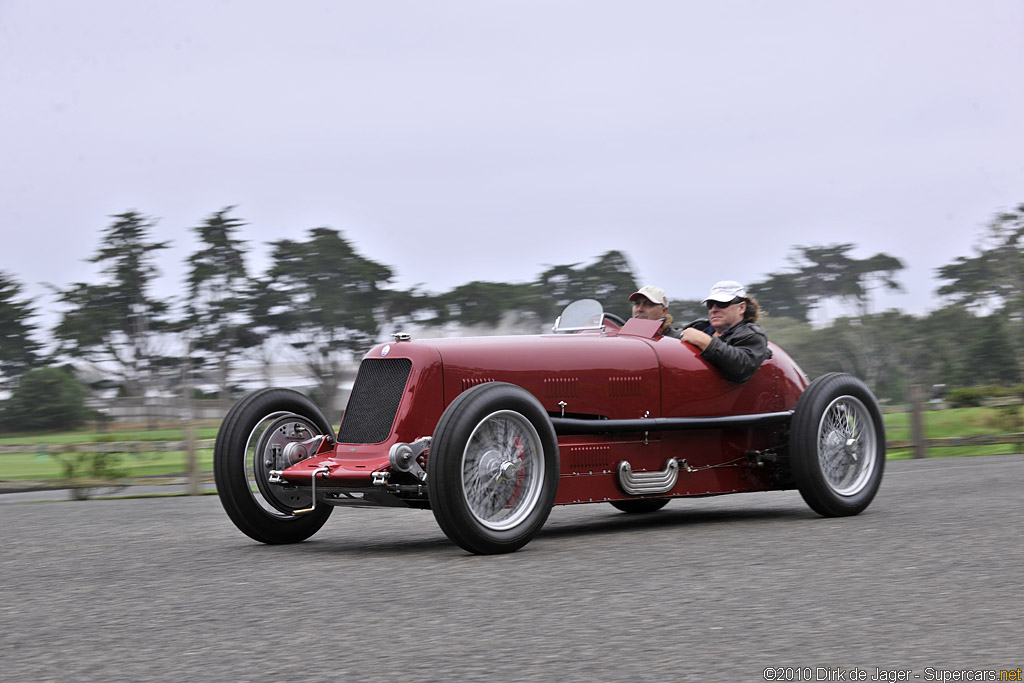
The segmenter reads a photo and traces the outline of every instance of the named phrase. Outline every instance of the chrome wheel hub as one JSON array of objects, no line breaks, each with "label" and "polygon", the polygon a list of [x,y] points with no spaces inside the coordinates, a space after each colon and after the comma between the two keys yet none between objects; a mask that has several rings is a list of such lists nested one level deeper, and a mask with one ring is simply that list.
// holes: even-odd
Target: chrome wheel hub
[{"label": "chrome wheel hub", "polygon": [[309,508],[312,498],[310,492],[273,482],[271,472],[285,469],[306,456],[301,447],[301,443],[318,433],[318,428],[314,423],[296,414],[282,412],[267,415],[253,428],[246,445],[245,472],[249,490],[254,500],[271,516],[291,517],[293,510]]},{"label": "chrome wheel hub", "polygon": [[469,511],[478,522],[489,529],[499,531],[511,528],[522,522],[534,509],[540,496],[544,470],[543,450],[539,435],[529,420],[517,412],[505,410],[492,413],[478,423],[467,442],[462,458],[462,488]]},{"label": "chrome wheel hub", "polygon": [[824,412],[818,427],[818,456],[825,482],[837,495],[852,496],[863,490],[870,480],[877,464],[877,440],[872,417],[864,403],[852,396],[841,396],[832,401]]}]

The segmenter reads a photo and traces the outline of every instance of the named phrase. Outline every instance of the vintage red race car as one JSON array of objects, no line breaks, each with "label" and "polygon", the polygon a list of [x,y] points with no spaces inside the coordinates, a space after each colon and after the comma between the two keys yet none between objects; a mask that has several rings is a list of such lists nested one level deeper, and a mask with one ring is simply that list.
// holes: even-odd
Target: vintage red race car
[{"label": "vintage red race car", "polygon": [[361,363],[338,434],[312,400],[291,389],[263,389],[246,396],[229,411],[217,436],[214,457],[216,487],[226,512],[239,529],[257,541],[273,544],[301,542],[320,529],[336,506],[382,506],[430,509],[445,535],[467,551],[482,554],[510,552],[522,547],[542,528],[553,505],[605,502],[626,513],[653,513],[675,498],[797,488],[811,508],[823,516],[855,515],[868,507],[880,486],[885,462],[885,432],[878,403],[866,385],[853,376],[833,372],[811,381],[782,349],[771,344],[772,355],[745,384],[728,382],[689,345],[660,334],[660,321],[623,320],[603,312],[598,301],[583,300],[567,307],[550,335],[412,340],[406,334],[371,349]]}]

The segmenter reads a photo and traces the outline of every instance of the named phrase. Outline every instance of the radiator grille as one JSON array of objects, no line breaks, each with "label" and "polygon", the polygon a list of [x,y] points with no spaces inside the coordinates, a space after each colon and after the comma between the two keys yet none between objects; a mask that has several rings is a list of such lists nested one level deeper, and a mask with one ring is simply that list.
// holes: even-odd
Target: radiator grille
[{"label": "radiator grille", "polygon": [[383,442],[390,433],[412,365],[409,359],[396,358],[392,359],[364,359],[361,364],[358,373],[339,432],[338,439],[340,443],[370,444]]}]

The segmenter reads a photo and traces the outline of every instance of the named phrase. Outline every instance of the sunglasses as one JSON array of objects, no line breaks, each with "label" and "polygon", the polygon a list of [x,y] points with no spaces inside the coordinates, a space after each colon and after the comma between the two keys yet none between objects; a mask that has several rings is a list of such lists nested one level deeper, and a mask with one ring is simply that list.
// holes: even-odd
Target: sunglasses
[{"label": "sunglasses", "polygon": [[706,304],[708,311],[715,307],[717,307],[720,309],[725,309],[742,301],[742,299],[736,298],[731,301],[725,303],[716,301],[707,301]]}]

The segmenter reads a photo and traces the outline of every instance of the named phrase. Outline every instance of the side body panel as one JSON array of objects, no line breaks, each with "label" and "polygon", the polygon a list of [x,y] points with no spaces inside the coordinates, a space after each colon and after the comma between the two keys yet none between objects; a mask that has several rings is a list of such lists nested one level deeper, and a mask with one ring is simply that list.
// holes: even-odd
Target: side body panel
[{"label": "side body panel", "polygon": [[[651,321],[630,321],[622,329],[606,335],[590,334],[406,341],[373,347],[366,359],[409,359],[412,365],[388,437],[377,443],[338,443],[333,450],[285,471],[284,478],[301,485],[309,481],[311,467],[331,466],[323,486],[362,488],[373,486],[373,473],[389,470],[388,451],[393,444],[431,435],[446,406],[465,390],[480,383],[495,381],[514,383],[532,393],[551,415],[595,419],[638,419],[646,417],[710,417],[791,410],[807,383],[803,373],[781,349],[773,347],[774,356],[744,385],[728,382],[689,345],[655,334]],[[766,469],[746,454],[784,444],[784,427],[740,428],[729,428],[559,437],[561,470],[556,505],[637,498],[623,491],[616,472],[620,462],[628,462],[633,472],[660,471],[671,457],[683,460],[693,471],[681,470],[674,488],[655,497],[694,496],[778,488]]]},{"label": "side body panel", "polygon": [[[616,470],[620,461],[627,461],[634,472],[663,471],[669,458],[679,458],[695,471],[680,470],[676,484],[669,492],[645,497],[674,497],[710,495],[781,488],[769,468],[748,454],[769,450],[784,445],[787,433],[784,426],[653,432],[640,435],[603,435],[560,438],[562,473],[556,504],[630,499],[638,497],[624,493]],[[747,383],[738,384],[725,380],[715,368],[701,358],[696,348],[672,338],[657,336],[646,340],[658,356],[660,366],[661,400],[659,417],[711,417],[765,413],[792,410],[807,384],[806,376],[780,348],[771,345],[773,355]]]},{"label": "side body panel", "polygon": [[660,413],[661,402],[658,358],[652,347],[643,340],[622,336],[576,335],[551,335],[519,339],[500,338],[465,340],[446,340],[435,344],[444,364],[444,399],[446,405],[471,386],[488,381],[508,382],[522,387],[535,396],[549,413],[621,419],[637,418]]}]

